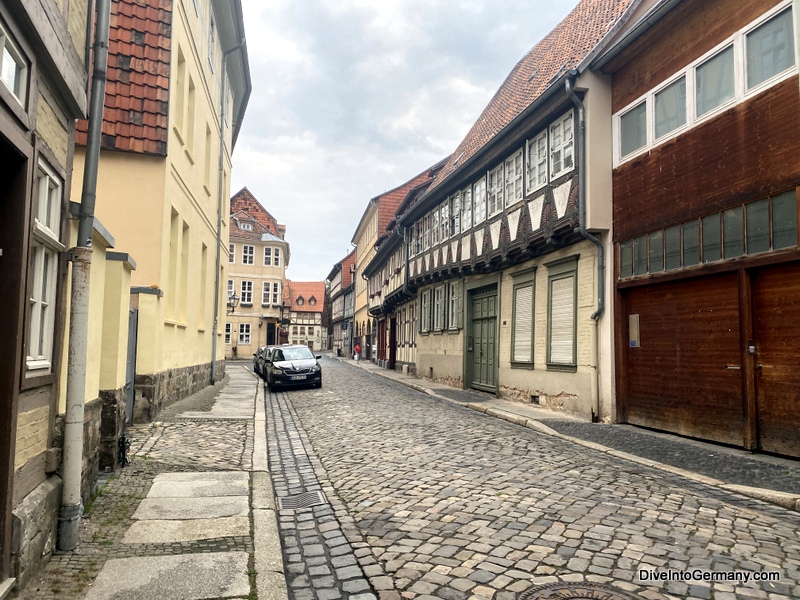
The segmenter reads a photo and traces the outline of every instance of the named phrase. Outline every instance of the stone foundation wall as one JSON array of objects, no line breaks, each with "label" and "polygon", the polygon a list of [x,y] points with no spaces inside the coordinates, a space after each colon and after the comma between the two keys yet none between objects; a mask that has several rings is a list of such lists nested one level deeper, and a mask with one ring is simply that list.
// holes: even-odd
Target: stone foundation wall
[{"label": "stone foundation wall", "polygon": [[61,493],[61,479],[53,474],[23,499],[12,512],[11,571],[12,576],[17,579],[16,589],[23,589],[49,560],[55,547],[58,524],[58,516]]},{"label": "stone foundation wall", "polygon": [[102,414],[100,426],[99,455],[99,471],[103,472],[107,470],[112,471],[116,470],[118,466],[118,442],[124,433],[126,423],[126,399],[125,388],[114,390],[105,390],[100,392],[100,399],[102,403]]},{"label": "stone foundation wall", "polygon": [[[138,424],[151,422],[156,420],[162,409],[184,398],[200,391],[210,384],[211,370],[211,363],[167,370],[156,374],[135,375],[135,392],[133,416],[133,422]],[[225,360],[217,362],[216,372],[218,382],[225,376]]]},{"label": "stone foundation wall", "polygon": [[[81,482],[81,492],[82,502],[86,504],[96,490],[98,478],[100,439],[100,433],[102,410],[102,402],[100,397],[86,403],[84,409],[83,460]],[[52,447],[62,450],[62,461],[63,459],[64,429],[65,414],[61,414],[56,417]]]}]

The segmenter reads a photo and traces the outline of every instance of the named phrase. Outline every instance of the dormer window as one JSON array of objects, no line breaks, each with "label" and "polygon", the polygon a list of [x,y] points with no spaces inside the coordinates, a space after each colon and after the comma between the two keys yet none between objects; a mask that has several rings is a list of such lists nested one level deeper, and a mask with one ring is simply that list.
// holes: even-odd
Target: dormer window
[{"label": "dormer window", "polygon": [[304,300],[302,297],[298,297],[296,300],[296,305],[301,306],[304,304]]},{"label": "dormer window", "polygon": [[252,231],[253,228],[252,223],[246,222],[240,224],[240,229],[244,231]]},{"label": "dormer window", "polygon": [[313,306],[316,305],[316,299],[313,297],[312,296],[309,300],[309,305]]}]

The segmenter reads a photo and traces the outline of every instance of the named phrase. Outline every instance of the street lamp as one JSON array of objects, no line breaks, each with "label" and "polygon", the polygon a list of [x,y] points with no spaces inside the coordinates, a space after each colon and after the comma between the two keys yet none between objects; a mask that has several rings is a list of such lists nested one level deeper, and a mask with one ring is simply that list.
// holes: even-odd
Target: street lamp
[{"label": "street lamp", "polygon": [[239,297],[238,297],[235,292],[228,297],[227,306],[227,314],[232,314],[235,310],[238,305],[239,301]]}]

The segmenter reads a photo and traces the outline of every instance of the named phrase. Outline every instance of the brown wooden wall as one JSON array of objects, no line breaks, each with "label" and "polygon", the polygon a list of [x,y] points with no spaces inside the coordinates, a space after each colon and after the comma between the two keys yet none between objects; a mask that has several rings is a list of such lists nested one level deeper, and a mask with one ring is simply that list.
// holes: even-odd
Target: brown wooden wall
[{"label": "brown wooden wall", "polygon": [[614,172],[614,220],[615,240],[625,239],[658,227],[672,224],[800,185],[800,88],[797,77],[792,77],[646,153],[619,166]]},{"label": "brown wooden wall", "polygon": [[781,0],[685,0],[661,19],[658,24],[645,33],[620,55],[608,63],[602,70],[607,74],[613,75],[612,109],[615,113],[692,62],[777,4]]}]

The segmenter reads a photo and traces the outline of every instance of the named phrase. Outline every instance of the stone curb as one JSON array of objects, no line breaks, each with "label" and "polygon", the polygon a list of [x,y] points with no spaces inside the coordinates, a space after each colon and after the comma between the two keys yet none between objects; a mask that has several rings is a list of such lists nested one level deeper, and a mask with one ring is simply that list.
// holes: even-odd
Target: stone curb
[{"label": "stone curb", "polygon": [[691,480],[745,496],[780,506],[787,509],[800,512],[800,495],[761,488],[731,484],[687,470],[641,457],[578,438],[559,433],[539,421],[486,405],[459,401],[436,393],[433,389],[414,382],[405,381],[348,361],[342,357],[332,357],[389,380],[396,382],[442,400],[549,435],[619,458],[684,477]]}]

